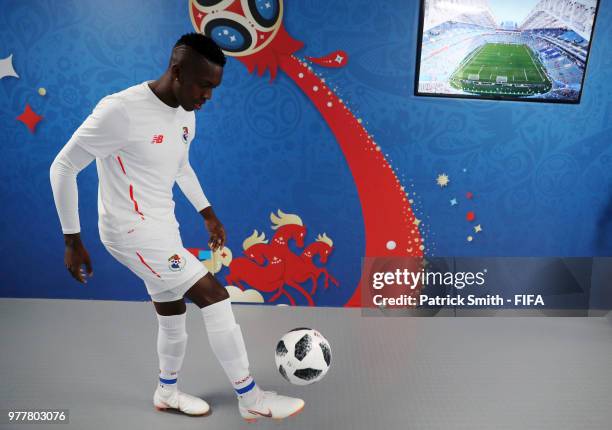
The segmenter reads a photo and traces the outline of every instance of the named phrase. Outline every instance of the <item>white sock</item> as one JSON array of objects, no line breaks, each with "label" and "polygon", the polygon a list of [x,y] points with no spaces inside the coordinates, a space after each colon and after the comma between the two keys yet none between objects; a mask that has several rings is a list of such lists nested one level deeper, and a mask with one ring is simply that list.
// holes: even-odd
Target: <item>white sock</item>
[{"label": "white sock", "polygon": [[224,370],[234,389],[239,399],[246,404],[254,404],[259,389],[250,375],[248,357],[240,326],[236,323],[229,298],[201,309],[206,327],[210,344],[213,351]]},{"label": "white sock", "polygon": [[159,386],[167,390],[176,390],[178,374],[181,368],[185,354],[188,336],[186,330],[186,313],[178,315],[164,316],[157,314],[159,324],[157,344],[160,371],[159,376]]}]

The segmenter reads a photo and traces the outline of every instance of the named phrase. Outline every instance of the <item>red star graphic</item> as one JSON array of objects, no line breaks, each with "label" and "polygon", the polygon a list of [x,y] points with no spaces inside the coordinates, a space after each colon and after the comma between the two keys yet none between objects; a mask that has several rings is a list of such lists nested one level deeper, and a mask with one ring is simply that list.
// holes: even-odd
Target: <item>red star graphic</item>
[{"label": "red star graphic", "polygon": [[30,129],[31,133],[34,133],[37,125],[43,118],[43,117],[37,114],[31,108],[29,104],[26,105],[24,112],[19,116],[16,119],[22,122]]}]

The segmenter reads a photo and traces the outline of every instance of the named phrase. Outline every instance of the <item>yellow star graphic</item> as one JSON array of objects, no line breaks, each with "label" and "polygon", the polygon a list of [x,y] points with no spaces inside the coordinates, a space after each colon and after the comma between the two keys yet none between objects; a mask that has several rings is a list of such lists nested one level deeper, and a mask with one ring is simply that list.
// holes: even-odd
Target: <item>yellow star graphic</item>
[{"label": "yellow star graphic", "polygon": [[474,231],[477,233],[482,232],[482,228],[480,224],[479,224],[475,226],[474,227]]},{"label": "yellow star graphic", "polygon": [[449,184],[450,180],[448,175],[445,173],[441,173],[443,174],[439,174],[436,180],[437,185],[438,185],[441,187],[445,187]]},{"label": "yellow star graphic", "polygon": [[418,227],[420,224],[421,222],[422,221],[417,218],[415,218],[413,222],[414,225]]}]

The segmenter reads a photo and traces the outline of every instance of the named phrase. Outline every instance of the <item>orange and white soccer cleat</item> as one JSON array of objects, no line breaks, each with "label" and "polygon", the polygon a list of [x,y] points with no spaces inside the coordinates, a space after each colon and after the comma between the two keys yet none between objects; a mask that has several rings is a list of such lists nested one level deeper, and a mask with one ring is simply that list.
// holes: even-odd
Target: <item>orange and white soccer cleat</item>
[{"label": "orange and white soccer cleat", "polygon": [[158,386],[154,394],[153,401],[155,408],[160,411],[164,411],[170,409],[177,410],[191,416],[202,416],[210,414],[210,407],[207,402],[199,398],[182,392],[177,389],[171,390],[162,388]]},{"label": "orange and white soccer cleat", "polygon": [[298,414],[303,410],[305,403],[302,399],[289,397],[277,394],[276,392],[260,390],[255,403],[249,406],[245,405],[243,401],[239,400],[239,410],[242,417],[249,422],[254,422],[261,418],[283,419]]}]

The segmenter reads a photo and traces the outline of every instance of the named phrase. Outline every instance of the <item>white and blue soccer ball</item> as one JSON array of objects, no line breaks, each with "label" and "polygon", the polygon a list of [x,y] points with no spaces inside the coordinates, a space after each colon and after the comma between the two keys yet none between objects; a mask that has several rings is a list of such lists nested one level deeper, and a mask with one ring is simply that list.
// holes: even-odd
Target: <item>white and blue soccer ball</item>
[{"label": "white and blue soccer ball", "polygon": [[329,343],[323,335],[316,330],[308,328],[297,328],[288,332],[281,338],[277,344],[275,354],[275,360],[277,368],[282,376],[288,381],[293,384],[300,385],[308,385],[321,380],[325,376],[329,369],[331,362],[331,348]]}]

